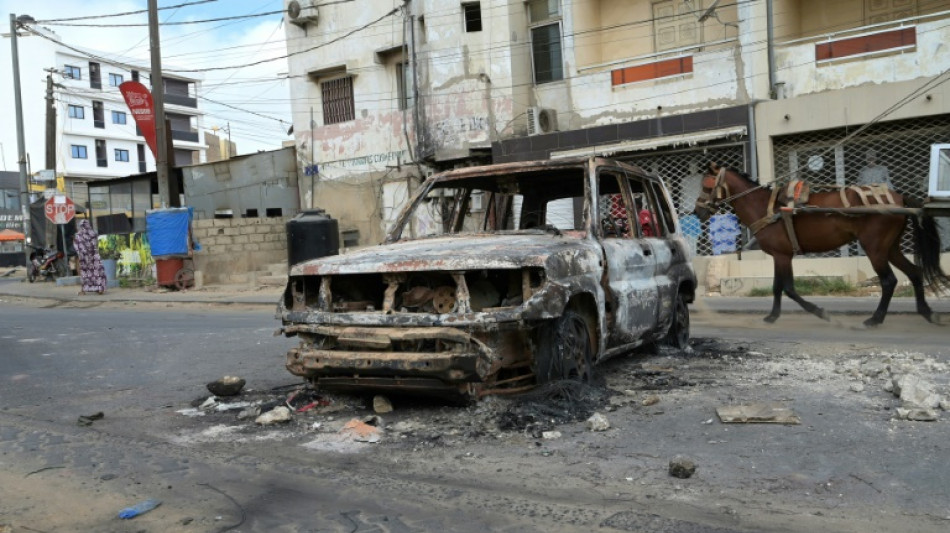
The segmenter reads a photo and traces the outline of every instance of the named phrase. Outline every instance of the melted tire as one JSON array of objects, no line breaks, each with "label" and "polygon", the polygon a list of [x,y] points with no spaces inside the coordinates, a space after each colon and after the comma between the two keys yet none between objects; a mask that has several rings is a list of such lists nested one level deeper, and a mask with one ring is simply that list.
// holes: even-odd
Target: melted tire
[{"label": "melted tire", "polygon": [[677,296],[672,322],[664,343],[675,348],[682,350],[689,346],[690,330],[690,322],[689,311],[685,295],[681,293]]},{"label": "melted tire", "polygon": [[535,373],[538,384],[561,380],[573,380],[589,383],[592,379],[592,358],[593,346],[590,333],[591,329],[582,315],[568,309],[561,316],[540,328],[539,348],[535,363]]}]

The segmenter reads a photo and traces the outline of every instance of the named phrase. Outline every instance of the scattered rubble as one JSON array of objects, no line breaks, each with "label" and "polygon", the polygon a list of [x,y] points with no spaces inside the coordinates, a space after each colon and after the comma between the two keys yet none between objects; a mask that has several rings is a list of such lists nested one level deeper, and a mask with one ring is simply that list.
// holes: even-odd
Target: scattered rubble
[{"label": "scattered rubble", "polygon": [[375,413],[380,414],[386,414],[392,412],[393,408],[392,404],[388,398],[384,396],[380,395],[376,395],[373,399],[373,409]]},{"label": "scattered rubble", "polygon": [[934,392],[932,384],[915,375],[905,375],[893,377],[893,393],[901,399],[902,407],[921,407],[932,409],[939,407],[941,397]]},{"label": "scattered rubble", "polygon": [[543,431],[542,434],[542,438],[547,440],[551,440],[558,439],[562,437],[562,433],[559,431]]},{"label": "scattered rubble", "polygon": [[287,422],[293,418],[290,409],[284,406],[278,406],[272,410],[262,414],[255,419],[255,423],[261,425],[270,425],[278,423]]},{"label": "scattered rubble", "polygon": [[726,406],[717,408],[717,414],[723,423],[769,423],[795,425],[801,423],[800,418],[792,411],[785,407],[768,404],[751,404],[747,405]]},{"label": "scattered rubble", "polygon": [[914,408],[899,408],[896,410],[897,418],[901,420],[930,422],[938,420],[937,413],[932,409],[916,407]]},{"label": "scattered rubble", "polygon": [[652,395],[647,397],[640,403],[644,406],[651,406],[656,404],[660,402],[660,397],[656,395]]},{"label": "scattered rubble", "polygon": [[91,415],[83,415],[78,417],[77,424],[81,426],[88,426],[92,425],[94,421],[100,420],[105,417],[103,412],[98,412]]},{"label": "scattered rubble", "polygon": [[215,396],[222,396],[226,397],[239,395],[246,382],[244,379],[234,376],[225,376],[218,380],[211,382],[206,385],[207,389]]},{"label": "scattered rubble", "polygon": [[890,391],[901,400],[901,406],[896,411],[896,417],[901,420],[930,422],[938,420],[937,408],[943,408],[946,404],[946,400],[935,392],[933,384],[916,375],[909,374],[894,376],[890,382]]},{"label": "scattered rubble", "polygon": [[688,459],[682,457],[678,457],[669,462],[669,474],[674,477],[682,479],[690,478],[696,472],[696,466],[694,462]]},{"label": "scattered rubble", "polygon": [[348,437],[357,442],[377,443],[381,440],[382,430],[378,427],[361,420],[356,419],[352,419],[344,425],[339,434]]},{"label": "scattered rubble", "polygon": [[850,390],[853,392],[859,392],[857,393],[863,392],[865,389],[864,383],[856,382],[850,385]]},{"label": "scattered rubble", "polygon": [[591,417],[586,420],[586,424],[588,429],[595,432],[605,431],[611,427],[609,422],[607,418],[603,415],[599,413],[594,413]]}]

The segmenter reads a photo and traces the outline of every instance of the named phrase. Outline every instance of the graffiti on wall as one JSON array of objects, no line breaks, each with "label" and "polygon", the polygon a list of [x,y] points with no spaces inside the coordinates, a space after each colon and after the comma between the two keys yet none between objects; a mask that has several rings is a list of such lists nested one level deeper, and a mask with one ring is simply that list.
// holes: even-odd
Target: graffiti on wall
[{"label": "graffiti on wall", "polygon": [[487,131],[489,128],[489,121],[487,116],[470,116],[468,117],[460,117],[441,120],[435,123],[434,131],[436,135],[447,138],[456,136],[463,133]]}]

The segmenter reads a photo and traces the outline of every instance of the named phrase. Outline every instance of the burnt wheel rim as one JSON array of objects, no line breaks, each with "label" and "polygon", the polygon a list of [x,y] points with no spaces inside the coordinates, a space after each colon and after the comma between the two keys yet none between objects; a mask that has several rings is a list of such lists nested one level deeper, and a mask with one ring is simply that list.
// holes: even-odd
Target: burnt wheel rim
[{"label": "burnt wheel rim", "polygon": [[590,340],[588,329],[583,319],[577,316],[573,316],[565,322],[558,340],[563,378],[586,380],[589,374],[589,364]]}]

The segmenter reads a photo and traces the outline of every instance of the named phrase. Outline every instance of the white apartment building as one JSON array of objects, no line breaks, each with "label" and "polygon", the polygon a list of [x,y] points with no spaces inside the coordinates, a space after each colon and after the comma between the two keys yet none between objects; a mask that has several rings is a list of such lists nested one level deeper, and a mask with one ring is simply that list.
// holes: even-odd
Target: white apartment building
[{"label": "white apartment building", "polygon": [[[21,31],[18,35],[19,60],[26,146],[31,174],[35,175],[46,166],[46,118],[47,76],[52,74],[53,104],[56,111],[55,126],[55,168],[59,187],[78,204],[86,205],[89,200],[87,186],[89,182],[126,176],[155,170],[155,159],[140,133],[117,87],[124,81],[139,81],[150,87],[149,68],[137,60],[118,58],[106,62],[106,54],[61,43],[55,33],[47,29],[37,28],[46,38]],[[198,79],[164,75],[166,115],[170,123],[174,147],[173,160],[176,167],[205,161],[206,146],[199,139],[203,118],[196,98],[201,85]],[[3,170],[17,171],[17,153],[12,76],[0,76],[0,104],[4,120],[0,121],[0,140],[3,152]],[[12,64],[8,33],[0,46],[0,68],[10,70]],[[48,187],[56,184],[40,183]]]}]

